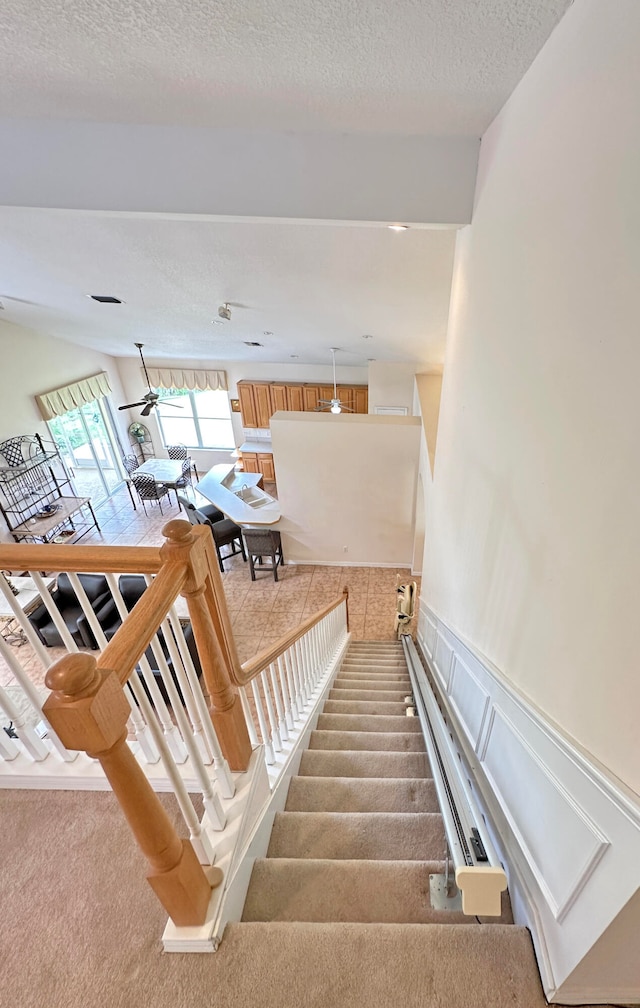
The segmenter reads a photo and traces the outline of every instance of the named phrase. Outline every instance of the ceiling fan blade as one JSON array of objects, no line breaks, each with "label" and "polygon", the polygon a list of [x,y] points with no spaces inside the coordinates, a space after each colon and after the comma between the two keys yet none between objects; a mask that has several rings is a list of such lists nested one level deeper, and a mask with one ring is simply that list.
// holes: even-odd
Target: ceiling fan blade
[{"label": "ceiling fan blade", "polygon": [[170,406],[174,408],[179,408],[181,409],[185,407],[181,404],[177,404],[169,402],[170,401],[160,399],[158,402],[161,402],[166,405]]},{"label": "ceiling fan blade", "polygon": [[140,406],[145,405],[145,400],[131,404],[129,404],[118,407],[118,410],[122,410],[126,409],[133,408]]},{"label": "ceiling fan blade", "polygon": [[[155,404],[156,403],[147,402],[143,409],[141,411],[141,416],[148,417]],[[140,405],[142,404],[137,404]]]}]

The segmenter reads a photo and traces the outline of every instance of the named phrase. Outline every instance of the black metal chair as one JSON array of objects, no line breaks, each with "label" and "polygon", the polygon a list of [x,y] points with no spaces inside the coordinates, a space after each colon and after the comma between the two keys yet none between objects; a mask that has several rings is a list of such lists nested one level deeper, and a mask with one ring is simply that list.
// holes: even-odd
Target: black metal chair
[{"label": "black metal chair", "polygon": [[159,506],[161,514],[163,514],[162,505],[162,498],[170,493],[170,488],[166,485],[157,483],[153,476],[147,473],[138,473],[134,472],[130,478],[135,488],[146,515],[146,501],[156,501]]},{"label": "black metal chair", "polygon": [[139,468],[140,463],[134,454],[128,454],[123,457],[122,461],[125,469],[130,477],[133,472]]},{"label": "black metal chair", "polygon": [[187,463],[186,467],[183,465],[183,477],[186,482],[177,484],[184,487],[192,484],[191,469],[197,480],[198,475],[195,463],[189,456],[187,447],[183,444],[177,444],[173,445],[166,445],[169,459],[178,460],[185,460]]},{"label": "black metal chair", "polygon": [[177,494],[177,499],[191,524],[205,524],[197,515],[203,516],[210,524],[224,519],[224,513],[212,504],[202,505],[197,508],[195,504],[187,498],[180,494]]},{"label": "black metal chair", "polygon": [[[258,564],[265,570],[273,572],[274,580],[278,582],[277,564],[284,565],[284,559],[282,548],[280,531],[270,529],[253,529],[244,528],[243,533],[248,558],[252,581],[256,581],[254,560],[258,560]],[[263,565],[263,560],[268,557],[272,562],[268,565]]]}]

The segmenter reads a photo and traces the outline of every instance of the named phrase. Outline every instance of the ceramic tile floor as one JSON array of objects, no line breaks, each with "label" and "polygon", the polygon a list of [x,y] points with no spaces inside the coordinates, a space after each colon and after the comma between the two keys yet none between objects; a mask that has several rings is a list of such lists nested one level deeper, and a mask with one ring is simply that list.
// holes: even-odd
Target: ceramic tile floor
[{"label": "ceramic tile floor", "polygon": [[[350,628],[354,639],[378,640],[393,639],[395,624],[395,589],[400,580],[406,580],[410,575],[408,568],[338,567],[286,564],[278,569],[279,582],[275,582],[271,572],[259,573],[255,582],[251,581],[248,564],[238,555],[226,561],[223,582],[240,661],[245,661],[334,598],[346,585],[349,589]],[[182,516],[172,493],[170,506],[163,500],[163,515],[156,504],[148,505],[146,517],[140,503],[134,512],[128,492],[124,490],[98,509],[97,516],[101,529],[85,536],[81,542],[121,545],[157,545],[163,542],[162,529],[168,520]],[[35,665],[30,675],[41,682],[42,674],[38,662],[28,645],[15,649],[22,665]],[[6,681],[6,667],[0,657],[0,682]],[[268,493],[274,488],[267,486]]]}]

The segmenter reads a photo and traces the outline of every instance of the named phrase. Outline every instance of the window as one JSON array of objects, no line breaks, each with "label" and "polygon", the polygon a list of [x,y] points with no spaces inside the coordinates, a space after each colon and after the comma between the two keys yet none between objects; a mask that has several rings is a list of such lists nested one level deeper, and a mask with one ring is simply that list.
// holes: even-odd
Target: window
[{"label": "window", "polygon": [[227,392],[222,390],[192,391],[185,389],[169,389],[159,388],[155,390],[160,396],[162,401],[158,402],[156,414],[164,444],[184,444],[189,448],[233,449],[235,444],[231,420],[229,400]]}]

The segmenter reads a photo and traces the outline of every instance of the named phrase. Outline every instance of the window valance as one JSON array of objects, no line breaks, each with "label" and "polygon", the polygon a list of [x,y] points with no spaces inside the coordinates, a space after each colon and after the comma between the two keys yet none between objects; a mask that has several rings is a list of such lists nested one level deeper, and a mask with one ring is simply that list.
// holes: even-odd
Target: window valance
[{"label": "window valance", "polygon": [[152,388],[163,388],[168,389],[172,388],[204,391],[209,390],[214,391],[219,389],[224,390],[228,389],[226,372],[215,370],[200,370],[161,368],[148,367],[147,370]]},{"label": "window valance", "polygon": [[108,395],[112,392],[107,373],[104,371],[68,385],[63,386],[35,397],[42,418],[47,421],[64,414],[69,411]]}]

